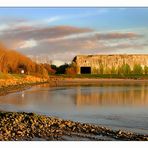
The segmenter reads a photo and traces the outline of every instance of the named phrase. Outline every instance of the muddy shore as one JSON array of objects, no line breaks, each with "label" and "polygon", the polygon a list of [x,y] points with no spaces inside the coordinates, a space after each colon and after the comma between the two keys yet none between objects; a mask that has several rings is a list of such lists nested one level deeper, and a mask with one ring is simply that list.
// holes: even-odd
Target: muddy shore
[{"label": "muddy shore", "polygon": [[123,131],[119,130],[112,130],[108,128],[105,127],[82,123],[70,121],[71,120],[63,120],[58,118],[43,116],[45,115],[39,115],[32,113],[28,113],[0,112],[0,140],[53,140],[102,140],[134,140],[147,141],[148,139],[148,135],[142,135],[130,132]]}]

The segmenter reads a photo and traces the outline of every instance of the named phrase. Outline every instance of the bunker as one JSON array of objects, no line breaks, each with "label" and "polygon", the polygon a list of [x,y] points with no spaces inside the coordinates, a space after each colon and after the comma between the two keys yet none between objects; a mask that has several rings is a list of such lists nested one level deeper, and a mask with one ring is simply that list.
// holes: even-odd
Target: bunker
[{"label": "bunker", "polygon": [[75,63],[76,67],[77,74],[111,74],[113,71],[118,72],[118,70],[123,64],[127,64],[130,66],[131,70],[133,69],[134,65],[138,64],[144,69],[145,66],[148,66],[148,54],[112,54],[108,55],[79,55],[74,58],[72,62]]}]

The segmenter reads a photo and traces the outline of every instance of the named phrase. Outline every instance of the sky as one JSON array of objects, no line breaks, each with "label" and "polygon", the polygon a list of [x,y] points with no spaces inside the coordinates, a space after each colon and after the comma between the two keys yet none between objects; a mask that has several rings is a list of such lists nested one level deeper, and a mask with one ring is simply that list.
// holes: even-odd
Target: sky
[{"label": "sky", "polygon": [[71,61],[76,55],[89,54],[134,54],[138,53],[143,54],[148,54],[148,8],[92,8],[25,8],[21,8],[0,8],[0,41],[4,44],[9,48],[16,50],[28,56],[47,56],[51,60],[57,60],[65,62]]}]

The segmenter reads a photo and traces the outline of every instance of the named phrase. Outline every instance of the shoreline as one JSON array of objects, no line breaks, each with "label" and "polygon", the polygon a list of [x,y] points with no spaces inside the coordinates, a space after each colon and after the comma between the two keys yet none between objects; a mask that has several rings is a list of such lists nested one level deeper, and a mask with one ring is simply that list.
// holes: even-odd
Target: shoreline
[{"label": "shoreline", "polygon": [[26,89],[31,88],[33,86],[44,84],[46,84],[50,86],[50,87],[67,86],[84,85],[98,85],[99,83],[108,84],[112,83],[116,84],[120,84],[122,83],[130,85],[131,84],[135,84],[146,83],[148,82],[147,78],[146,80],[128,79],[120,79],[104,78],[73,78],[60,78],[54,77],[42,82],[25,83],[15,85],[11,85],[5,86],[0,87],[0,96],[10,94],[8,93],[12,93],[25,90]]},{"label": "shoreline", "polygon": [[22,83],[14,85],[8,85],[0,86],[0,96],[10,94],[8,93],[12,93],[25,90],[26,89],[31,88],[33,86],[44,84],[46,84],[50,86],[51,87],[63,86],[67,86],[84,85],[96,85],[100,83],[107,84],[113,83],[116,84],[122,84],[120,83],[129,84],[134,84],[147,83],[148,81],[148,79],[125,79],[109,78],[69,78],[55,77],[51,77],[48,79],[43,81],[27,83]]},{"label": "shoreline", "polygon": [[10,93],[13,93],[25,90],[37,85],[46,84],[48,83],[48,81],[46,82],[40,82],[28,83],[30,84],[26,83],[17,85],[10,85],[5,87],[1,87],[0,90],[0,96],[6,95]]},{"label": "shoreline", "polygon": [[92,140],[97,141],[106,141],[104,140],[111,141],[117,140],[122,141],[120,140],[127,141],[148,141],[148,135],[136,134],[136,133],[119,130],[113,130],[102,126],[94,125],[86,123],[75,122],[70,120],[64,120],[59,118],[42,115],[38,115],[34,113],[14,112],[0,112],[0,129],[1,127],[0,134],[0,140],[10,141],[19,141],[30,140],[34,141],[39,140],[55,141],[67,140],[69,141],[74,140],[79,141],[83,141],[87,140],[88,141]]}]

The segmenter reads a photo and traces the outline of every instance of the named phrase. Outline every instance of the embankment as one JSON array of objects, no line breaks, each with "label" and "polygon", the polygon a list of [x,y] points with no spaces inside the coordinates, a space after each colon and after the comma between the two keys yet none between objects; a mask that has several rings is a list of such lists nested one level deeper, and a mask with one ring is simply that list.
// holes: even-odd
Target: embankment
[{"label": "embankment", "polygon": [[30,87],[34,85],[45,83],[49,82],[48,79],[44,78],[37,77],[28,75],[23,76],[19,76],[9,75],[7,77],[3,78],[0,79],[0,95],[4,95],[11,92],[21,91],[22,90]]}]

